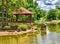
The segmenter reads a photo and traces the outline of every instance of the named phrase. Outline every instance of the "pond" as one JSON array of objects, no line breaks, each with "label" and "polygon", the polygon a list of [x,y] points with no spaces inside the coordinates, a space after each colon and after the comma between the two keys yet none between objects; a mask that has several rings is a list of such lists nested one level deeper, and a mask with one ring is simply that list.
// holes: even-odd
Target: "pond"
[{"label": "pond", "polygon": [[60,44],[60,23],[58,24],[47,24],[46,30],[46,34],[45,34],[42,36],[40,32],[41,31],[27,33],[22,35],[12,36],[0,36],[0,44]]}]

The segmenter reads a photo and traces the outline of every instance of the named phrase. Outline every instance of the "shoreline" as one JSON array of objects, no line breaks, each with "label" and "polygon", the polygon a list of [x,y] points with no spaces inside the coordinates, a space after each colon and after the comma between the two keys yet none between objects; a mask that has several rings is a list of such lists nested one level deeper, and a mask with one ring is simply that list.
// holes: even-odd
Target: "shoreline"
[{"label": "shoreline", "polygon": [[[0,36],[8,36],[19,35],[31,32],[36,32],[38,30],[31,29],[30,30],[17,32],[17,31],[12,32],[4,31],[0,31]],[[60,20],[53,20],[51,21],[47,21],[41,23],[49,24],[53,24],[60,23]]]},{"label": "shoreline", "polygon": [[0,32],[0,36],[8,36],[19,35],[31,32],[36,32],[38,30],[34,30],[30,29],[32,30],[23,31],[17,32],[18,31],[12,32],[6,32],[8,31],[4,32]]},{"label": "shoreline", "polygon": [[53,24],[60,23],[60,20],[54,20],[50,21],[46,21],[42,23],[49,24]]}]

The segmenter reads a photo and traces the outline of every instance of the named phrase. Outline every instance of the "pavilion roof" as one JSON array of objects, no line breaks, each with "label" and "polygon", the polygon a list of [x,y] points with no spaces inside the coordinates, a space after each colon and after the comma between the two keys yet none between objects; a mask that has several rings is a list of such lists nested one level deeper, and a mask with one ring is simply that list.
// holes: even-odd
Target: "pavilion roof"
[{"label": "pavilion roof", "polygon": [[21,6],[20,10],[24,11],[19,14],[32,14],[34,13],[30,11],[22,7]]},{"label": "pavilion roof", "polygon": [[14,11],[13,14],[15,15],[19,15],[20,13],[16,11]]},{"label": "pavilion roof", "polygon": [[22,12],[15,12],[17,11],[13,12],[13,14],[17,15],[20,14],[27,15],[32,14],[34,13],[30,11],[22,7],[18,9],[22,10]]}]

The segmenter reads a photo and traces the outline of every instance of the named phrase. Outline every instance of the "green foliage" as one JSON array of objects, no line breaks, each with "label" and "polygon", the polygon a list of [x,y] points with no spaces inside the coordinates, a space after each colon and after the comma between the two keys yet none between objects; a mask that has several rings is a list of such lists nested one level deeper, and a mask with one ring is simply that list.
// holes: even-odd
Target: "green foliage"
[{"label": "green foliage", "polygon": [[[4,26],[4,30],[5,29],[8,29],[12,27],[10,26]],[[0,27],[1,30],[3,27],[1,26]]]},{"label": "green foliage", "polygon": [[56,16],[58,20],[59,18],[60,20],[60,10],[57,9],[56,14],[58,15]]},{"label": "green foliage", "polygon": [[56,9],[60,10],[60,6],[56,6]]},{"label": "green foliage", "polygon": [[3,26],[0,26],[0,30],[2,27]]},{"label": "green foliage", "polygon": [[23,31],[28,29],[28,26],[25,24],[19,24],[18,27],[20,27]]},{"label": "green foliage", "polygon": [[60,6],[56,6],[56,11],[57,17],[56,15],[57,19],[60,19]]},{"label": "green foliage", "polygon": [[56,20],[56,10],[52,9],[48,11],[47,16],[47,20]]},{"label": "green foliage", "polygon": [[[4,0],[3,3],[4,1],[3,8],[4,6],[4,11],[7,11],[8,13],[11,17],[11,19],[17,19],[15,18],[17,17],[12,14],[14,10],[15,11],[20,12],[22,11],[18,9],[21,7],[23,7],[34,13],[31,17],[31,19],[43,21],[48,20],[53,20],[60,19],[60,6],[56,6],[56,9],[52,9],[47,12],[47,13],[46,15],[46,11],[42,10],[39,8],[37,3],[35,2],[32,1],[34,0]],[[0,0],[0,15],[1,17],[2,4],[2,0]],[[26,16],[24,16],[20,15],[19,18],[21,20],[24,18],[26,18]],[[28,15],[28,17],[29,17],[29,16]]]},{"label": "green foliage", "polygon": [[[45,11],[44,10],[40,10],[40,8],[38,8],[38,4],[35,2],[32,1],[34,0],[18,0],[20,1],[16,0],[4,0],[4,10],[8,12],[9,14],[9,16],[10,14],[12,19],[14,17],[12,15],[13,11],[21,12],[22,11],[18,9],[21,7],[24,7],[34,13],[35,14],[31,16],[31,19],[38,20],[40,20],[40,18],[45,16]],[[3,1],[0,1],[1,4],[0,6],[3,7],[1,6],[3,4],[1,2]],[[23,17],[19,16],[19,20],[20,19]],[[14,18],[15,20],[15,15]],[[1,9],[1,8],[0,7],[0,9]],[[24,17],[25,17],[25,16],[24,15]]]},{"label": "green foliage", "polygon": [[52,9],[48,11],[46,19],[47,17],[47,20],[59,20],[60,18],[60,6],[56,6],[56,9]]},{"label": "green foliage", "polygon": [[14,15],[10,15],[10,16],[12,20],[17,18],[16,17],[15,15]]},{"label": "green foliage", "polygon": [[4,26],[4,29],[8,29],[12,27],[10,26]]}]

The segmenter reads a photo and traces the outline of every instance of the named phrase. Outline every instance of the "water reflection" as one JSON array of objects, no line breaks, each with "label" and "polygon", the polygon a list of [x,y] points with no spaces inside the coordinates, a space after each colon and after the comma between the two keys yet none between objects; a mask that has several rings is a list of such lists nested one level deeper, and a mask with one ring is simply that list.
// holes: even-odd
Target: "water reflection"
[{"label": "water reflection", "polygon": [[36,34],[34,33],[27,33],[27,34],[15,36],[1,36],[0,39],[0,44],[37,44],[36,38]]},{"label": "water reflection", "polygon": [[[43,36],[41,34],[37,34],[37,38],[38,44],[60,44],[60,27],[60,23],[58,24],[48,24],[46,29],[46,33],[48,33]],[[58,31],[59,33],[57,33]]]},{"label": "water reflection", "polygon": [[57,24],[47,24],[49,31],[54,32],[56,32],[57,26]]},{"label": "water reflection", "polygon": [[49,31],[54,32],[60,32],[60,23],[56,24],[47,24]]},{"label": "water reflection", "polygon": [[40,32],[41,36],[47,35],[46,34],[46,25],[42,23],[41,25]]},{"label": "water reflection", "polygon": [[[58,24],[48,24],[46,30],[41,30],[36,33],[37,32],[33,33],[34,32],[23,34],[24,35],[11,36],[0,36],[0,44],[60,44],[60,23]],[[40,33],[40,31],[41,31],[41,32]],[[45,31],[45,32],[44,33],[44,31]],[[41,33],[42,33],[42,34],[41,35]]]}]

